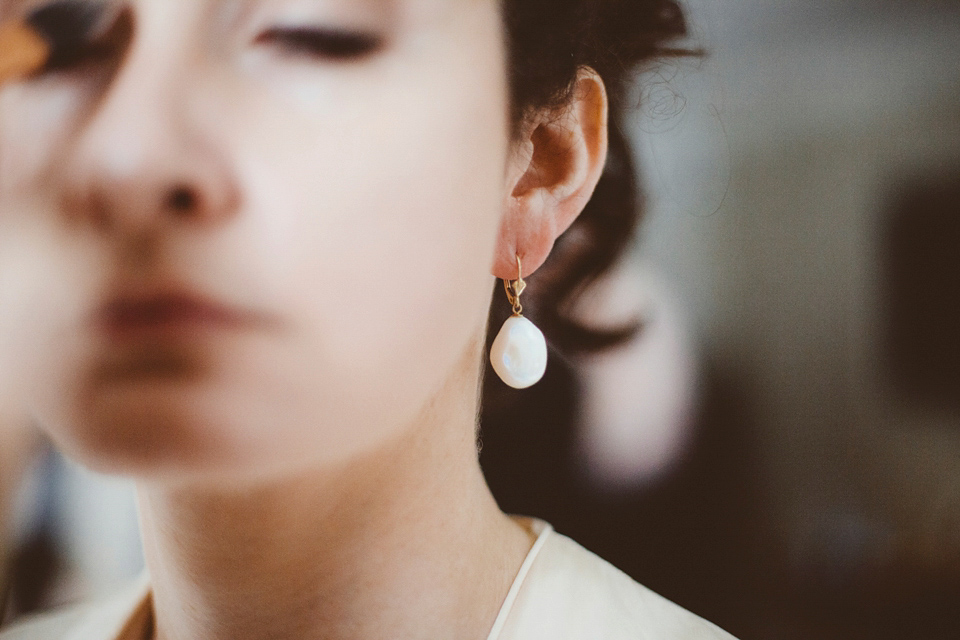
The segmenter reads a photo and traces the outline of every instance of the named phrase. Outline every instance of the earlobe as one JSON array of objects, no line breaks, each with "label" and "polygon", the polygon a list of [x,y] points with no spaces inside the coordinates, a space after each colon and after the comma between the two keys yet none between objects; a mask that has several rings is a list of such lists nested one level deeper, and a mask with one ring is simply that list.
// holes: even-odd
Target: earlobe
[{"label": "earlobe", "polygon": [[556,240],[575,220],[590,199],[602,173],[607,153],[607,127],[608,99],[602,79],[592,68],[584,67],[579,70],[570,99],[565,104],[531,113],[515,142],[508,170],[505,201],[492,273],[500,279],[509,279],[516,270],[516,255],[523,259],[525,276],[534,272],[544,263]]}]

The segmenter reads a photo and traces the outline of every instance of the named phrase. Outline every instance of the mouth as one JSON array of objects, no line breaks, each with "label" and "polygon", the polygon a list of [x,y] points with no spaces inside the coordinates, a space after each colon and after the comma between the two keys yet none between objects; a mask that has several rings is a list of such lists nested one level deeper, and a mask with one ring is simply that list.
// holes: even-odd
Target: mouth
[{"label": "mouth", "polygon": [[263,316],[218,302],[190,292],[173,290],[144,294],[121,294],[109,300],[95,313],[96,324],[102,333],[111,339],[121,341],[136,339],[188,338],[204,332],[225,332],[249,329],[265,324]]}]

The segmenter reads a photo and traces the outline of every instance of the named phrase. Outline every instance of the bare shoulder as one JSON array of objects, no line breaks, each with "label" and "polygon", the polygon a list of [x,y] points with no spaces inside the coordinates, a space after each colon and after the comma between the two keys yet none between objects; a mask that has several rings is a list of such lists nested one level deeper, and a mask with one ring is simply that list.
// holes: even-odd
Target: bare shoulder
[{"label": "bare shoulder", "polygon": [[730,634],[646,588],[612,565],[563,535],[551,532],[531,567],[512,607],[498,640],[574,640],[600,638],[616,640],[735,640]]}]

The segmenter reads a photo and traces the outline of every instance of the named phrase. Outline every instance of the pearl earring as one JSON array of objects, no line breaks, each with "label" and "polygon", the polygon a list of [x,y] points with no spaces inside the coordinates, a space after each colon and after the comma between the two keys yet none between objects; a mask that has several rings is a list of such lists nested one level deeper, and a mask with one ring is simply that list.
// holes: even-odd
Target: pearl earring
[{"label": "pearl earring", "polygon": [[522,316],[523,307],[520,302],[520,296],[527,286],[522,277],[522,264],[517,255],[518,279],[512,282],[503,280],[508,300],[513,305],[513,315],[507,319],[492,345],[490,351],[490,359],[494,370],[505,384],[517,389],[524,389],[537,383],[544,375],[547,363],[547,346],[543,333],[529,320]]}]

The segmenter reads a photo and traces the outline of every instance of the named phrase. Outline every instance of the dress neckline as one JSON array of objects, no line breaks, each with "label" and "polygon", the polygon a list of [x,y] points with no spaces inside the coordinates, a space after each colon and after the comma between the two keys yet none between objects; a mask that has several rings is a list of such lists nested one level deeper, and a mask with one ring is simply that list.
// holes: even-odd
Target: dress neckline
[{"label": "dress neckline", "polygon": [[522,526],[532,532],[537,538],[524,560],[506,596],[486,640],[498,640],[506,624],[520,591],[533,564],[550,535],[553,531],[553,527],[547,522],[533,518],[523,518],[515,517],[514,519]]},{"label": "dress neckline", "polygon": [[[533,534],[535,540],[519,569],[503,602],[486,640],[498,640],[509,618],[520,591],[531,568],[550,535],[554,530],[550,524],[541,519],[511,516],[519,525]],[[152,591],[148,572],[144,571],[137,580],[133,591],[135,595],[120,630],[112,636],[112,640],[141,640],[147,637],[152,637],[153,620]]]}]

